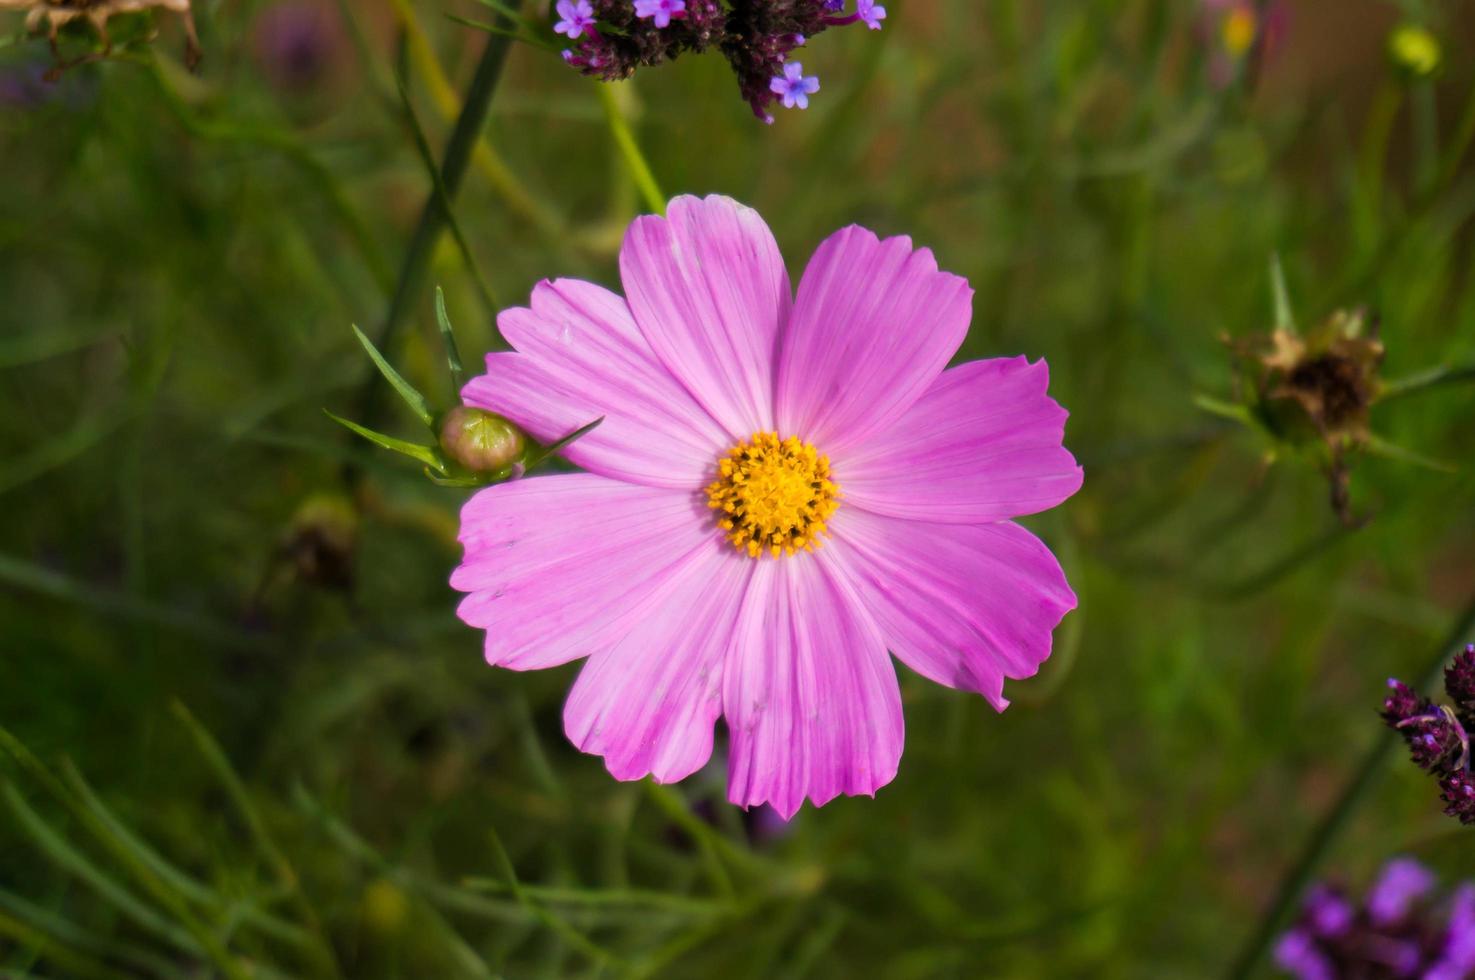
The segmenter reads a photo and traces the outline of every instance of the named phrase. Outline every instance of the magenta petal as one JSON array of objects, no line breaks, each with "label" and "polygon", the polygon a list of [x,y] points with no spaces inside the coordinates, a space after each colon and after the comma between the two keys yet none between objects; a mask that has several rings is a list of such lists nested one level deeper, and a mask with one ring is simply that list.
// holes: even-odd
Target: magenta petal
[{"label": "magenta petal", "polygon": [[828,567],[824,552],[757,562],[738,621],[736,641],[723,680],[723,705],[730,736],[728,797],[742,807],[769,803],[787,821],[808,797],[817,807],[839,795],[871,795],[895,776],[902,751],[904,731],[898,682],[880,634],[855,593]]},{"label": "magenta petal", "polygon": [[694,559],[718,546],[709,518],[692,494],[623,483],[587,473],[532,478],[490,487],[475,494],[462,509],[460,538],[466,551],[463,563],[451,574],[451,587],[468,593],[457,613],[470,626],[486,629],[486,658],[491,664],[520,670],[550,667],[615,646],[668,593],[672,583]]},{"label": "magenta petal", "polygon": [[598,286],[572,279],[540,283],[533,291],[530,308],[511,308],[498,316],[499,329],[518,352],[488,354],[486,374],[470,380],[461,393],[468,404],[503,414],[548,443],[603,415],[605,422],[563,452],[570,461],[594,473],[653,486],[697,488],[709,479],[714,460],[732,441],[654,356],[621,297]]},{"label": "magenta petal", "polygon": [[639,622],[617,646],[594,653],[584,666],[563,711],[568,738],[583,751],[603,756],[609,772],[617,779],[629,780],[651,775],[661,783],[678,781],[705,765],[712,752],[714,723],[721,714],[723,665],[732,644],[735,625],[747,579],[756,565],[717,539],[699,561],[688,566],[660,604]]},{"label": "magenta petal", "polygon": [[876,621],[890,651],[916,672],[946,686],[982,693],[999,711],[1009,704],[1003,695],[1004,679],[1032,677],[1051,652],[1052,632],[1077,601],[1055,556],[1037,537],[1018,525],[1009,522],[979,525],[933,524],[882,517],[842,506],[831,522],[833,537],[824,550],[844,569]]},{"label": "magenta petal", "polygon": [[880,240],[868,230],[853,225],[830,236],[819,247],[803,274],[788,329],[782,337],[777,373],[776,420],[781,434],[799,434],[831,454],[887,427],[928,389],[964,340],[971,315],[972,292],[965,280],[939,271],[931,251],[914,248],[906,237]]},{"label": "magenta petal", "polygon": [[635,320],[661,359],[734,439],[772,429],[772,378],[775,338],[788,316],[791,302],[787,273],[773,236],[757,212],[728,198],[679,196],[670,202],[666,217],[639,217],[629,228],[620,255],[621,277]]},{"label": "magenta petal", "polygon": [[890,428],[832,461],[847,504],[890,516],[948,523],[984,523],[1035,513],[1055,506],[1079,490],[1084,474],[1062,443],[1067,412],[1047,395],[1048,369],[1043,360],[1032,365],[1022,358],[974,361],[945,371],[916,403]]}]

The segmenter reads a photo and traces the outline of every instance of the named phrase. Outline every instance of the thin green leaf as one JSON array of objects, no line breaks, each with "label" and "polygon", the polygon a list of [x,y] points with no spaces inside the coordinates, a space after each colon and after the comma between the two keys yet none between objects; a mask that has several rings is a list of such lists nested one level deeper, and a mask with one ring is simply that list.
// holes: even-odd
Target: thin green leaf
[{"label": "thin green leaf", "polygon": [[334,976],[340,973],[330,945],[322,937],[318,918],[304,898],[300,886],[300,876],[267,828],[251,800],[245,785],[215,738],[181,701],[176,700],[171,703],[171,710],[188,731],[198,751],[225,789],[260,854],[264,857],[281,885],[291,897],[294,907],[308,928],[302,929],[271,920],[283,930],[273,933],[310,951],[322,971]]},{"label": "thin green leaf", "polygon": [[1375,434],[1370,436],[1366,448],[1370,454],[1384,458],[1444,473],[1456,473],[1459,469],[1456,464],[1423,455],[1390,442]]},{"label": "thin green leaf", "polygon": [[425,398],[392,367],[363,332],[357,326],[352,325],[353,332],[381,374],[395,389],[424,425],[431,427],[433,423],[433,417]]},{"label": "thin green leaf", "polygon": [[508,38],[515,41],[554,51],[562,51],[557,44],[537,36],[517,31],[512,31],[487,23],[477,21],[447,12],[446,17],[453,22],[494,35]]},{"label": "thin green leaf", "polygon": [[532,469],[577,440],[597,428],[604,420],[605,416],[601,416],[593,421],[568,434],[551,444],[530,455],[525,464],[527,471]]},{"label": "thin green leaf", "polygon": [[60,915],[12,892],[0,888],[0,910],[71,947],[99,957],[128,964],[139,974],[163,978],[181,978],[185,976],[178,962],[171,963],[166,957],[154,951],[135,944],[122,942],[95,934]]},{"label": "thin green leaf", "polygon": [[417,460],[439,473],[445,474],[446,470],[444,463],[439,459],[433,447],[409,442],[373,431],[334,414],[330,411],[323,409],[327,416],[355,433],[381,447]]},{"label": "thin green leaf", "polygon": [[13,785],[7,782],[0,786],[0,792],[16,821],[15,826],[26,834],[51,862],[83,883],[107,904],[138,926],[164,940],[176,948],[196,956],[202,955],[202,948],[188,933],[174,925],[99,868],[50,827],[48,823],[28,805]]},{"label": "thin green leaf", "polygon": [[1203,394],[1195,394],[1193,398],[1194,405],[1201,410],[1216,416],[1240,422],[1246,425],[1251,425],[1253,421],[1252,417],[1247,407],[1241,404],[1228,402]]},{"label": "thin green leaf", "polygon": [[[63,761],[63,777],[82,805],[86,807],[106,830],[131,852],[133,858],[145,865],[164,882],[187,899],[219,915],[226,907],[221,897],[174,866],[136,835],[103,804],[78,770],[68,761]],[[299,947],[310,945],[312,938],[307,932],[253,906],[246,906],[241,911],[242,922],[257,928],[264,934]]]},{"label": "thin green leaf", "polygon": [[54,938],[0,911],[0,936],[7,936],[20,947],[32,949],[43,959],[66,971],[66,975],[84,978],[99,978],[103,980],[127,980],[128,975],[66,946]]},{"label": "thin green leaf", "polygon": [[584,934],[527,892],[522,886],[509,857],[495,829],[489,825],[488,834],[504,880],[516,900],[526,908],[537,920],[592,960],[601,964],[613,964],[618,962],[614,954],[595,943]]},{"label": "thin green leaf", "polygon": [[1299,332],[1290,302],[1282,264],[1278,253],[1272,255],[1270,268],[1274,313],[1274,328],[1294,334]]},{"label": "thin green leaf", "polygon": [[624,159],[631,177],[651,211],[656,214],[664,215],[666,206],[666,200],[620,106],[615,87],[607,84],[598,84],[595,89],[605,111],[607,123],[616,145]]},{"label": "thin green leaf", "polygon": [[451,488],[477,488],[487,486],[504,480],[511,475],[511,471],[507,469],[499,470],[492,474],[466,477],[442,477],[427,468],[424,473],[432,482],[439,486]]},{"label": "thin green leaf", "polygon": [[501,0],[475,0],[480,4],[490,8],[500,14],[508,20],[525,27],[532,31],[537,32],[542,25],[523,15],[518,8]]},{"label": "thin green leaf", "polygon": [[437,321],[445,349],[450,373],[455,391],[458,395],[464,385],[464,370],[447,312],[442,288],[437,284],[435,291],[435,308]]}]

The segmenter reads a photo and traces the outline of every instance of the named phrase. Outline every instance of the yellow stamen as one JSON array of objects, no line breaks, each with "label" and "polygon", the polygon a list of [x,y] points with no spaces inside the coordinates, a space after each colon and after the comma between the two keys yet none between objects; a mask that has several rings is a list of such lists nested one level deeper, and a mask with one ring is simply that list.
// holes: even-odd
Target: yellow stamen
[{"label": "yellow stamen", "polygon": [[828,458],[818,454],[814,446],[792,436],[781,440],[775,432],[761,432],[733,447],[717,464],[717,479],[707,487],[708,507],[718,512],[717,525],[737,550],[757,559],[766,551],[774,557],[812,550],[821,543],[820,536],[827,533],[826,522],[838,506],[839,487],[831,481]]}]

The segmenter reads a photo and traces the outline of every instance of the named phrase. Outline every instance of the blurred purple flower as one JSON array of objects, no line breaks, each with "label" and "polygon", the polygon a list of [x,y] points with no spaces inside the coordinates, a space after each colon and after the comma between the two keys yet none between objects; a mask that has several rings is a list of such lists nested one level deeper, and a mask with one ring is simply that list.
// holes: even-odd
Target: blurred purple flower
[{"label": "blurred purple flower", "polygon": [[874,0],[857,0],[857,18],[866,24],[869,29],[874,30],[882,29],[881,21],[885,19],[887,15],[885,7],[876,4]]},{"label": "blurred purple flower", "polygon": [[1308,895],[1299,921],[1279,939],[1274,956],[1277,968],[1298,980],[1374,980],[1400,978],[1424,980],[1472,980],[1475,976],[1475,883],[1464,883],[1443,908],[1431,899],[1436,883],[1434,875],[1417,862],[1406,858],[1390,862],[1367,893],[1360,909],[1336,888],[1318,884]]},{"label": "blurred purple flower", "polygon": [[1292,930],[1281,937],[1274,950],[1274,962],[1280,969],[1299,980],[1338,980],[1332,961],[1321,951],[1313,937],[1301,930]]},{"label": "blurred purple flower", "polygon": [[1370,890],[1366,899],[1367,912],[1373,924],[1383,926],[1395,924],[1407,918],[1416,904],[1432,890],[1436,882],[1434,874],[1414,859],[1402,858],[1390,862]]},{"label": "blurred purple flower", "polygon": [[784,74],[774,78],[770,84],[770,90],[779,95],[785,108],[807,109],[808,105],[808,95],[818,92],[819,84],[817,76],[804,76],[801,62],[790,62],[784,66]]},{"label": "blurred purple flower", "polygon": [[264,10],[256,20],[254,31],[254,51],[257,61],[272,84],[283,90],[303,91],[318,85],[337,65],[344,41],[336,15],[322,4],[308,0],[286,0]]}]

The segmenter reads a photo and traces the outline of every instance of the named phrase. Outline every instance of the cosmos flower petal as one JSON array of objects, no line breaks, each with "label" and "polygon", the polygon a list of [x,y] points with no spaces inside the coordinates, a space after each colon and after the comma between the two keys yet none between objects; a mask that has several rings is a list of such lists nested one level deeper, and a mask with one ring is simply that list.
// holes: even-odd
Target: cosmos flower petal
[{"label": "cosmos flower petal", "polygon": [[960,346],[970,322],[972,291],[964,279],[939,271],[931,251],[913,248],[908,237],[881,239],[865,228],[850,226],[832,235],[820,245],[802,276],[789,327],[781,339],[776,392],[776,420],[780,431],[801,433],[832,456],[889,426],[928,389]]},{"label": "cosmos flower petal", "polygon": [[775,338],[788,318],[791,302],[787,272],[771,232],[756,211],[725,197],[679,197],[670,202],[666,217],[638,217],[628,231],[620,255],[621,277],[637,324],[666,366],[734,439],[772,428],[772,366]]},{"label": "cosmos flower petal", "polygon": [[617,779],[630,780],[650,775],[662,783],[677,781],[700,769],[711,757],[714,724],[721,715],[723,666],[732,642],[745,583],[756,565],[717,541],[682,573],[681,579],[649,614],[615,646],[594,653],[582,669],[564,708],[565,731],[580,750],[602,756],[610,773]]},{"label": "cosmos flower petal", "polygon": [[881,638],[865,607],[826,560],[824,548],[802,560],[767,560],[756,562],[738,621],[735,647],[728,659],[723,686],[723,705],[730,737],[728,797],[742,807],[768,803],[787,821],[808,797],[817,807],[839,795],[871,795],[895,776],[903,746],[903,722],[898,682]]},{"label": "cosmos flower petal", "polygon": [[831,455],[848,504],[888,516],[947,523],[984,523],[1035,513],[1058,505],[1079,490],[1084,474],[1062,442],[1067,412],[1048,396],[1048,368],[1043,360],[1030,364],[1024,357],[969,362],[944,372],[918,401],[888,429],[841,456]]},{"label": "cosmos flower petal", "polygon": [[517,351],[488,354],[486,374],[471,380],[462,391],[466,404],[504,414],[544,443],[555,440],[603,415],[604,423],[566,448],[564,457],[593,473],[653,486],[690,489],[708,478],[715,457],[731,439],[658,361],[634,323],[624,299],[600,287],[574,279],[540,283],[534,290],[530,308],[508,309],[498,317],[499,329]]},{"label": "cosmos flower petal", "polygon": [[667,592],[667,583],[715,547],[709,521],[689,494],[625,483],[590,474],[566,474],[503,483],[481,490],[462,507],[460,536],[465,552],[463,563],[451,574],[450,585],[467,594],[457,612],[468,625],[486,630],[486,659],[494,665],[523,670],[554,666],[615,646]]},{"label": "cosmos flower petal", "polygon": [[1077,601],[1056,558],[1038,538],[1017,524],[946,525],[886,518],[843,506],[832,521],[833,537],[823,551],[844,569],[878,626],[890,651],[912,670],[942,685],[981,693],[999,711],[1008,706],[1003,694],[1004,678],[1021,679],[1034,675],[1051,653],[1053,631]]}]

